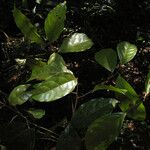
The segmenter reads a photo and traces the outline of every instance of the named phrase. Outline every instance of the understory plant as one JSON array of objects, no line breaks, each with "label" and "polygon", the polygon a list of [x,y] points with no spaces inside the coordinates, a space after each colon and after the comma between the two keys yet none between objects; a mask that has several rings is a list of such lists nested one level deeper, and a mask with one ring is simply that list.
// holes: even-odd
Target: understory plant
[{"label": "understory plant", "polygon": [[[144,97],[145,98],[141,99],[142,92],[141,94],[137,94],[137,93],[134,89],[124,78],[119,75],[116,80],[116,85],[114,86],[110,85],[106,85],[100,84],[96,85],[93,91],[104,90],[108,90],[113,91],[115,92],[115,96],[119,101],[119,106],[122,111],[128,114],[127,115],[127,116],[133,119],[142,121],[145,120],[146,116],[146,111],[143,102],[149,94],[150,90],[149,89],[149,82],[150,78],[149,71],[145,83]],[[137,52],[137,47],[134,45],[128,42],[124,41],[125,42],[120,42],[117,46],[117,54],[115,50],[108,48],[110,49],[104,49],[100,51],[95,54],[95,60],[102,66],[111,72],[112,72],[115,70],[117,63],[117,55],[118,53],[119,61],[119,65],[123,65],[127,63],[133,59]]]},{"label": "understory plant", "polygon": [[[117,52],[111,48],[103,49],[96,53],[95,56],[95,60],[102,66],[106,69],[111,72],[115,72],[114,71],[117,67],[118,63],[119,65],[123,65],[127,63],[132,60],[135,56],[137,52],[137,47],[133,44],[130,43],[126,41],[124,41],[117,44]],[[118,61],[118,57],[119,59],[119,64]]]},{"label": "understory plant", "polygon": [[100,84],[95,86],[94,91],[103,90],[108,90],[113,91],[115,92],[115,96],[118,101],[119,99],[119,106],[122,111],[126,113],[128,117],[133,119],[135,120],[144,121],[146,118],[146,112],[145,107],[142,100],[141,99],[140,95],[138,95],[132,86],[123,78],[119,75],[117,79],[116,80],[116,86],[108,85],[102,85]]},{"label": "understory plant", "polygon": [[[92,150],[103,150],[107,149],[120,133],[124,120],[126,116],[136,120],[144,121],[146,116],[145,108],[140,98],[140,97],[128,82],[119,75],[116,81],[116,86],[100,85],[96,85],[92,92],[105,89],[115,91],[115,98],[98,98],[92,99],[80,106],[74,114],[70,122],[60,136],[56,146],[58,150],[79,150],[83,149]],[[19,105],[25,104],[27,102],[34,103],[35,101],[40,102],[50,102],[58,100],[69,94],[76,88],[78,81],[72,71],[67,68],[61,53],[81,52],[91,48],[93,44],[92,40],[83,33],[73,33],[73,34],[64,39],[61,45],[57,50],[58,51],[51,52],[49,59],[46,61],[36,57],[31,65],[32,72],[30,77],[26,83],[19,85],[12,90],[8,98],[9,104],[15,108]],[[66,18],[66,2],[59,4],[49,12],[45,20],[44,25],[45,37],[41,36],[38,32],[38,30],[22,12],[14,6],[13,15],[17,26],[23,34],[26,40],[30,43],[35,43],[44,48],[48,45],[53,45],[59,38],[63,31]],[[95,60],[101,65],[111,72],[113,72],[117,67],[118,60],[120,65],[127,63],[133,59],[136,54],[137,50],[136,46],[126,41],[118,43],[117,48],[117,52],[112,49],[105,49],[101,50],[95,54]],[[41,119],[46,113],[44,109],[37,109],[33,107],[25,110],[28,114],[33,116],[36,119]],[[149,83],[150,77],[150,73],[149,71],[145,85],[145,98],[149,95],[150,87]],[[121,112],[115,110],[116,106],[120,106]],[[17,113],[25,119],[27,118],[17,111]],[[33,124],[33,126],[38,127],[37,125]],[[46,131],[50,132],[52,131],[48,130]],[[57,134],[53,133],[51,134],[55,135]]]},{"label": "understory plant", "polygon": [[57,144],[57,149],[60,150],[79,150],[83,149],[92,150],[96,149],[100,150],[104,150],[109,147],[109,146],[115,139],[119,134],[125,117],[126,113],[119,112],[115,113],[113,111],[115,107],[118,102],[116,99],[110,98],[97,98],[89,101],[81,105],[75,113],[70,122],[70,123],[62,133]]},{"label": "understory plant", "polygon": [[[43,61],[36,57],[32,65],[32,73],[26,84],[17,86],[11,93],[9,97],[9,103],[14,106],[21,105],[27,101],[32,99],[39,102],[48,102],[56,100],[61,98],[68,94],[74,90],[77,84],[77,80],[71,71],[67,69],[64,61],[61,55],[55,52],[50,55],[48,62]],[[48,41],[48,44],[52,44],[58,39],[64,28],[64,24],[66,17],[66,2],[57,5],[54,9],[50,11],[45,20],[44,27],[45,33],[47,37],[43,38],[38,34],[37,29],[25,15],[21,13],[21,11],[14,7],[13,14],[16,24],[23,34],[28,41],[33,42],[40,45],[40,46],[44,46]],[[58,51],[60,53],[75,52],[79,52],[84,51],[90,48],[93,44],[92,40],[88,38],[86,34],[80,33],[75,33],[70,36],[64,39]],[[29,83],[34,80],[39,82],[34,84]]]},{"label": "understory plant", "polygon": [[[124,78],[119,75],[116,80],[116,86],[108,85],[104,85],[100,84],[96,85],[92,92],[95,92],[101,90],[109,90],[115,92],[115,98],[99,98],[93,99],[81,105],[72,118],[69,125],[67,126],[65,130],[61,135],[57,144],[58,150],[79,150],[83,149],[92,150],[103,150],[107,149],[120,133],[121,128],[123,124],[125,117],[130,118],[136,121],[144,121],[146,118],[146,112],[145,107],[143,103],[149,95],[150,91],[149,86],[150,76],[150,72],[149,70],[145,84],[144,99],[141,99],[141,97],[134,89]],[[117,63],[117,55],[115,51],[111,49],[104,49],[95,54],[95,58],[97,62],[110,71],[113,72],[116,67]],[[128,62],[133,59],[137,51],[136,46],[127,42],[122,42],[117,45],[117,50],[120,62],[120,64],[124,64]],[[119,106],[122,112],[112,112],[116,106]]]}]

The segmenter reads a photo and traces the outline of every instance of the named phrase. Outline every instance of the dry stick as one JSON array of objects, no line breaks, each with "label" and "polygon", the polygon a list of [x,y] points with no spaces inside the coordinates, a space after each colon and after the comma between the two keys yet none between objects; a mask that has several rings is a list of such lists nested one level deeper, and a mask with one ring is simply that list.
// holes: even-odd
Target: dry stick
[{"label": "dry stick", "polygon": [[[77,95],[76,100],[77,98],[77,101],[80,99],[85,97],[93,93],[95,91],[92,90],[88,92],[80,96],[79,97],[77,93],[73,93]],[[118,72],[116,72],[116,73],[108,78],[106,79],[109,80],[111,79],[118,74]],[[107,81],[103,81],[102,83],[101,81],[101,85],[103,82],[103,84]]]},{"label": "dry stick", "polygon": [[[29,124],[34,126],[35,127],[48,132],[55,135],[55,136],[59,136],[59,135],[52,131],[48,129],[43,127],[31,122],[26,118],[28,117],[26,117],[20,112],[18,110],[11,107],[7,105],[0,101],[0,105],[1,104],[7,108],[8,109],[12,111],[21,117],[26,120],[27,127],[30,128]],[[57,139],[57,137],[55,137],[52,135],[50,135],[51,137]]]},{"label": "dry stick", "polygon": [[74,108],[73,99],[72,102],[71,106],[72,110],[72,117],[74,114]]},{"label": "dry stick", "polygon": [[90,91],[81,96],[78,96],[78,84],[77,87],[76,92],[71,92],[76,95],[75,103],[74,106],[72,102],[72,112],[74,116],[74,114],[78,104],[79,99],[84,98],[86,96],[91,94],[92,92],[93,94],[93,90]]},{"label": "dry stick", "polygon": [[5,96],[8,96],[6,93],[1,90],[0,89],[0,93]]},{"label": "dry stick", "polygon": [[58,134],[44,127],[38,125],[34,123],[30,122],[30,124],[40,129],[48,132],[55,135],[56,136],[60,136]]},{"label": "dry stick", "polygon": [[85,97],[93,93],[93,90],[90,91],[78,97],[78,99],[84,98]]},{"label": "dry stick", "polygon": [[40,138],[38,139],[44,140],[48,140],[53,142],[57,142],[57,141],[50,138]]},{"label": "dry stick", "polygon": [[3,106],[17,114],[24,119],[25,119],[28,129],[30,128],[28,119],[24,116],[23,116],[21,112],[18,111],[18,110],[11,107],[2,102],[0,102],[0,104],[4,105]]},{"label": "dry stick", "polygon": [[13,116],[9,123],[10,125],[18,116],[19,115],[14,115],[16,116]]},{"label": "dry stick", "polygon": [[5,37],[7,42],[9,42],[10,38],[9,37],[4,31],[0,29],[0,33],[1,31],[3,33]]},{"label": "dry stick", "polygon": [[[59,139],[53,136],[49,137],[41,138],[38,139],[43,139],[47,138],[52,141],[55,142],[59,141],[57,140]],[[41,135],[45,135],[47,134],[41,131],[38,131],[38,133],[40,133]]]},{"label": "dry stick", "polygon": [[145,100],[150,96],[150,92],[148,93],[144,92],[144,93],[143,101],[147,101]]},{"label": "dry stick", "polygon": [[75,104],[73,105],[72,103],[72,111],[73,115],[74,115],[78,102],[78,83],[77,85],[76,91],[75,95],[76,93]]},{"label": "dry stick", "polygon": [[92,92],[93,94],[93,90],[90,91],[81,96],[78,96],[78,84],[77,87],[76,92],[71,92],[76,95],[75,102],[75,103],[74,105],[72,101],[72,114],[74,115],[76,109],[78,104],[79,99],[84,98],[86,96],[91,94]]}]

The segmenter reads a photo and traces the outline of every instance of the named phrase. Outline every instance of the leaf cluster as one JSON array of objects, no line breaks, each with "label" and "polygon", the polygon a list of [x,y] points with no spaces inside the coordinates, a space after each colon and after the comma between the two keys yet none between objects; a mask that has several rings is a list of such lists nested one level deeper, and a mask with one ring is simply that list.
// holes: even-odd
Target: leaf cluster
[{"label": "leaf cluster", "polygon": [[[144,121],[146,117],[146,110],[140,96],[128,82],[119,74],[115,82],[115,86],[111,85],[106,85],[100,84],[96,85],[92,92],[95,92],[99,90],[109,90],[115,92],[115,98],[98,98],[90,100],[80,106],[74,114],[70,122],[60,136],[57,143],[57,150],[81,150],[83,146],[88,150],[106,150],[119,134],[126,116],[134,120]],[[16,110],[18,105],[22,105],[27,102],[31,103],[38,102],[42,103],[45,102],[51,102],[56,100],[60,100],[67,95],[73,92],[78,84],[78,80],[75,76],[73,72],[66,67],[67,66],[62,56],[63,53],[83,52],[91,48],[93,44],[92,40],[84,33],[73,33],[68,38],[64,38],[57,52],[52,52],[49,58],[46,62],[36,57],[31,65],[32,72],[30,77],[26,83],[16,86],[11,92],[8,99],[9,105]],[[28,42],[35,43],[44,48],[48,45],[54,44],[60,37],[64,29],[65,24],[67,7],[65,2],[59,4],[49,12],[45,20],[44,25],[45,36],[44,37],[38,33],[38,28],[34,25],[31,22],[21,11],[14,6],[13,14],[16,25],[21,31]],[[118,43],[116,50],[109,48],[101,50],[95,54],[95,59],[97,63],[112,73],[117,70],[118,67],[127,63],[133,59],[137,52],[137,46],[126,41],[122,42]],[[24,110],[28,115],[36,119],[41,119],[47,112],[43,109],[37,109],[32,107]],[[149,70],[145,84],[145,93],[144,100],[149,96],[150,90],[150,72]],[[23,134],[33,134],[35,137],[33,130],[24,128],[28,131],[22,133],[19,137]],[[37,128],[51,132],[47,129],[45,129],[29,122],[29,124]],[[115,112],[116,105],[120,107],[121,112]],[[17,111],[16,113],[26,120],[27,118]],[[29,149],[33,149],[34,145]],[[4,147],[1,144],[0,147]]]}]

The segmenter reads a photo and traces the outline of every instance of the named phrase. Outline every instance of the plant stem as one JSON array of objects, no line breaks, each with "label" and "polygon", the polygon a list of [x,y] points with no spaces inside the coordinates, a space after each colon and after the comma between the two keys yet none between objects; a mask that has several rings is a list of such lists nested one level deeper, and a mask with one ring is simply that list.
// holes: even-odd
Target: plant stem
[{"label": "plant stem", "polygon": [[[57,138],[59,135],[52,131],[44,127],[38,125],[34,123],[29,121],[27,117],[25,116],[20,112],[16,109],[8,105],[7,105],[4,103],[0,101],[0,105],[1,104],[8,109],[12,111],[22,118],[25,119],[26,123],[28,128],[30,128],[30,125],[32,125],[37,128],[45,131],[51,133],[49,134],[54,134],[49,136],[52,136],[50,137],[56,140],[57,139],[59,138]],[[14,116],[10,122],[11,122],[16,118],[16,114],[14,119]],[[53,137],[56,136],[57,136],[57,137]]]}]

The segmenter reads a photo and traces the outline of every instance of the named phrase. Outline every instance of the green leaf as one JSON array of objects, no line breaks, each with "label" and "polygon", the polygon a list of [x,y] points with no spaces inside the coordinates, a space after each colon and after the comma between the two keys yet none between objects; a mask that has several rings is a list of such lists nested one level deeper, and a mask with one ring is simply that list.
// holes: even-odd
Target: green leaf
[{"label": "green leaf", "polygon": [[13,106],[20,105],[21,105],[26,102],[29,98],[30,96],[27,94],[25,94],[26,89],[27,90],[30,85],[31,84],[27,84],[25,85],[20,85],[14,88],[11,92],[8,99],[9,100],[9,104]]},{"label": "green leaf", "polygon": [[135,45],[125,41],[121,42],[117,45],[117,50],[121,65],[122,64],[124,64],[128,62],[133,59],[137,52],[137,47]]},{"label": "green leaf", "polygon": [[60,52],[62,53],[77,52],[81,52],[91,48],[93,44],[92,40],[88,38],[86,34],[80,33],[74,33],[71,37],[65,38],[60,48]]},{"label": "green leaf", "polygon": [[69,70],[68,70],[63,59],[59,54],[55,53],[53,53],[50,57],[47,63],[40,60],[36,59],[33,65],[32,66],[32,73],[30,79],[27,81],[35,80],[33,79],[40,80],[45,80],[49,77],[57,74],[61,72],[64,72],[73,73]]},{"label": "green leaf", "polygon": [[116,88],[125,89],[126,89],[126,93],[123,95],[118,94],[116,93],[117,100],[118,99],[120,99],[120,101],[119,105],[122,111],[125,112],[129,109],[131,108],[129,107],[135,106],[135,105],[137,101],[138,99],[139,101],[139,97],[138,95],[129,83],[124,79],[120,76],[119,75],[116,81]]},{"label": "green leaf", "polygon": [[108,90],[112,91],[125,95],[127,91],[128,90],[119,88],[109,85],[99,85],[101,84],[95,86],[93,91],[104,90]]},{"label": "green leaf", "polygon": [[33,79],[40,80],[44,80],[50,76],[50,68],[51,67],[47,66],[47,63],[42,61],[38,59],[35,59],[32,65],[32,72],[31,76],[28,81],[35,80]]},{"label": "green leaf", "polygon": [[42,0],[36,0],[37,5],[38,4],[41,4],[42,2]]},{"label": "green leaf", "polygon": [[87,150],[104,150],[108,148],[109,146],[115,139],[119,134],[125,117],[125,113],[116,113],[112,114],[106,115],[95,120],[89,127],[86,134],[85,138],[85,142]]},{"label": "green leaf", "polygon": [[101,50],[95,54],[95,60],[102,66],[111,72],[113,72],[116,67],[117,63],[117,56],[116,52],[112,49],[103,49]]},{"label": "green leaf", "polygon": [[42,38],[40,36],[37,32],[37,30],[35,26],[31,24],[31,21],[19,10],[15,7],[14,6],[13,14],[15,21],[15,22],[17,26],[21,31],[27,39],[28,39],[32,42],[34,42],[38,44],[42,44],[43,42]]},{"label": "green leaf", "polygon": [[64,28],[64,22],[66,18],[66,2],[62,3],[61,3],[54,8],[54,9],[50,11],[46,19],[45,18],[45,23],[44,27],[46,35],[49,41],[52,42],[56,41],[58,39]]},{"label": "green leaf", "polygon": [[45,114],[45,110],[42,109],[38,109],[30,108],[27,112],[31,114],[35,119],[41,119]]},{"label": "green leaf", "polygon": [[81,150],[81,144],[82,140],[81,139],[75,130],[70,124],[69,126],[67,126],[64,132],[61,133],[63,134],[61,134],[57,143],[57,149],[60,150]]},{"label": "green leaf", "polygon": [[123,112],[127,112],[128,117],[129,117],[136,120],[145,120],[146,114],[145,108],[143,104],[143,103],[140,102],[139,97],[138,95],[129,83],[124,79],[120,76],[117,78],[116,87],[121,88],[123,88],[127,90],[127,91],[125,95],[126,97],[118,95],[117,94],[118,99],[120,96],[120,101],[119,105],[121,109]]},{"label": "green leaf", "polygon": [[48,102],[56,100],[65,96],[74,90],[74,89],[77,84],[77,79],[72,74],[68,73],[59,73],[59,74],[52,76],[51,76],[44,81],[38,84],[34,85],[34,89],[29,93],[32,94],[32,98],[37,101],[40,102]]},{"label": "green leaf", "polygon": [[71,124],[83,137],[88,127],[93,121],[97,119],[97,118],[110,113],[112,112],[115,106],[118,101],[116,99],[106,98],[96,98],[98,99],[93,99],[81,105],[77,111],[75,113],[71,121]]},{"label": "green leaf", "polygon": [[128,117],[129,117],[135,120],[142,121],[144,121],[146,118],[146,114],[145,105],[144,107],[143,103],[139,103],[141,104],[135,105],[131,107],[130,108],[128,111],[128,115],[127,113]]},{"label": "green leaf", "polygon": [[119,75],[116,81],[116,88],[124,89],[127,90],[126,94],[125,94],[128,98],[132,100],[134,98],[138,98],[139,96],[138,95],[131,85],[124,79],[120,76]]},{"label": "green leaf", "polygon": [[147,75],[147,78],[145,84],[145,96],[149,95],[150,93],[150,69]]},{"label": "green leaf", "polygon": [[53,71],[54,72],[58,72],[56,73],[60,72],[64,72],[74,74],[68,69],[67,68],[65,62],[66,61],[64,61],[62,56],[56,53],[53,53],[49,58],[48,62],[47,62],[49,66],[50,64],[51,68],[52,66],[51,71],[53,67],[54,68]]}]

